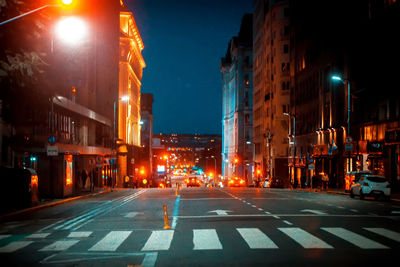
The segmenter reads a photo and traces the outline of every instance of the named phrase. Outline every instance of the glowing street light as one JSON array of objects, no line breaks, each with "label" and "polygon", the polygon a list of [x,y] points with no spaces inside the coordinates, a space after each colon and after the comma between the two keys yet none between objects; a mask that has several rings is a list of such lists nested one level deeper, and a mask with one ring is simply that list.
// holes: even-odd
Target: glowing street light
[{"label": "glowing street light", "polygon": [[70,45],[75,45],[79,43],[87,36],[88,30],[87,24],[81,19],[77,17],[67,17],[65,18],[60,20],[57,24],[55,30],[59,38],[66,43]]}]

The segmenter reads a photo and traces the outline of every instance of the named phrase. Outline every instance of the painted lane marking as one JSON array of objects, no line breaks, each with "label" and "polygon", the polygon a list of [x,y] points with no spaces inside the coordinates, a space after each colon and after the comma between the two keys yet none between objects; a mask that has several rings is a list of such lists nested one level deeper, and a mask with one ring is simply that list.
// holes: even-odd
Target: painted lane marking
[{"label": "painted lane marking", "polygon": [[62,251],[66,250],[72,246],[79,242],[79,240],[64,240],[60,241],[56,241],[53,243],[39,250],[40,251]]},{"label": "painted lane marking", "polygon": [[125,240],[130,235],[132,231],[112,231],[109,233],[102,239],[89,249],[89,251],[115,251]]},{"label": "painted lane marking", "polygon": [[178,222],[179,210],[180,201],[181,199],[179,194],[176,198],[174,206],[173,214],[173,218],[171,227],[172,229],[176,229],[177,223]]},{"label": "painted lane marking", "polygon": [[[62,229],[67,230],[71,229],[76,230],[85,224],[84,221],[89,222],[92,218],[96,216],[101,215],[111,210],[119,207],[129,202],[130,200],[138,198],[141,194],[145,192],[145,190],[141,190],[132,195],[125,196],[111,201],[109,201],[103,204],[97,208],[91,211],[74,218],[70,220],[65,221],[64,223],[54,228],[56,230],[60,230]],[[116,206],[109,204],[120,200],[122,200],[121,204],[120,204]],[[83,225],[73,228],[75,226],[79,224],[80,223],[84,223]]]},{"label": "painted lane marking", "polygon": [[164,230],[160,231],[152,231],[151,235],[144,246],[141,250],[144,251],[150,251],[167,250],[171,247],[170,246],[174,233],[174,230]]},{"label": "painted lane marking", "polygon": [[254,205],[250,205],[255,208],[257,207]]},{"label": "painted lane marking", "polygon": [[258,210],[262,211],[263,209],[262,208],[258,208]]},{"label": "painted lane marking", "polygon": [[294,224],[286,220],[283,220],[283,222],[289,225],[293,225]]},{"label": "painted lane marking", "polygon": [[364,249],[386,249],[389,248],[379,243],[369,239],[350,231],[343,228],[320,228],[330,233],[351,243],[354,245]]},{"label": "painted lane marking", "polygon": [[215,229],[193,229],[193,236],[194,250],[217,250],[222,249],[222,244],[221,244]]},{"label": "painted lane marking", "polygon": [[320,239],[305,231],[299,228],[295,227],[293,228],[277,228],[291,238],[303,247],[309,249],[332,249],[333,247],[328,244]]},{"label": "painted lane marking", "polygon": [[383,228],[363,228],[365,229],[372,232],[385,237],[391,239],[395,241],[400,242],[400,233]]},{"label": "painted lane marking", "polygon": [[7,234],[5,235],[0,235],[0,240],[3,239],[10,237],[12,235]]},{"label": "painted lane marking", "polygon": [[266,235],[260,230],[257,228],[238,228],[236,229],[249,246],[252,249],[269,249],[278,248],[278,246]]},{"label": "painted lane marking", "polygon": [[341,206],[337,206],[337,208],[341,209],[345,209],[345,207]]},{"label": "painted lane marking", "polygon": [[129,212],[125,214],[124,217],[127,218],[133,218],[137,215],[139,214],[143,214],[143,212]]},{"label": "painted lane marking", "polygon": [[232,198],[183,198],[180,200],[185,201],[191,201],[206,200],[235,200]]},{"label": "painted lane marking", "polygon": [[308,212],[313,213],[317,215],[326,215],[326,213],[320,210],[304,209],[299,211],[302,212]]},{"label": "painted lane marking", "polygon": [[71,238],[85,238],[90,236],[93,232],[88,231],[84,232],[86,231],[74,231],[76,232],[72,232],[66,237]]},{"label": "painted lane marking", "polygon": [[233,212],[229,210],[213,210],[211,211],[206,212],[208,213],[212,213],[214,212],[218,215],[228,215],[228,212]]},{"label": "painted lane marking", "polygon": [[280,217],[275,215],[271,216],[275,218],[277,219],[280,219]]},{"label": "painted lane marking", "polygon": [[357,213],[359,211],[355,209],[350,209],[350,211]]},{"label": "painted lane marking", "polygon": [[7,253],[14,252],[31,244],[34,241],[14,241],[16,242],[12,242],[5,246],[0,248],[0,253]]},{"label": "painted lane marking", "polygon": [[49,233],[34,233],[26,237],[27,238],[34,239],[38,239],[45,238],[49,235],[51,234]]}]

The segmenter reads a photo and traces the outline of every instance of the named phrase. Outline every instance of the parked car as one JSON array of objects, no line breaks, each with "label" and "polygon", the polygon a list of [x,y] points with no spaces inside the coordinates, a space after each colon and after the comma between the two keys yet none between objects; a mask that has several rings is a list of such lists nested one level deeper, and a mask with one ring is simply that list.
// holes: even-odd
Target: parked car
[{"label": "parked car", "polygon": [[363,171],[355,171],[346,173],[345,178],[345,191],[348,192],[350,191],[351,186],[354,182],[358,182],[359,178],[360,180],[361,175],[366,174],[371,174],[373,173],[369,170],[365,170]]},{"label": "parked car", "polygon": [[39,181],[38,176],[35,170],[28,168],[10,168],[0,166],[0,181],[2,186],[0,188],[0,200],[2,204],[0,207],[0,212],[4,212],[9,211],[16,208],[22,208],[32,206],[38,204],[39,200],[39,196],[38,187]]},{"label": "parked car", "polygon": [[381,197],[385,198],[386,200],[390,200],[391,189],[390,184],[385,177],[369,174],[364,174],[360,176],[359,180],[351,185],[350,192],[350,197],[353,198],[357,194],[362,200],[366,196],[372,196],[376,199],[379,199]]},{"label": "parked car", "polygon": [[196,186],[194,187],[199,187],[201,186],[201,182],[200,179],[199,179],[196,177],[190,177],[186,179],[186,181],[187,187],[191,187]]},{"label": "parked car", "polygon": [[237,177],[233,177],[235,178],[230,178],[228,184],[229,187],[242,187],[246,186],[246,183],[244,179]]}]

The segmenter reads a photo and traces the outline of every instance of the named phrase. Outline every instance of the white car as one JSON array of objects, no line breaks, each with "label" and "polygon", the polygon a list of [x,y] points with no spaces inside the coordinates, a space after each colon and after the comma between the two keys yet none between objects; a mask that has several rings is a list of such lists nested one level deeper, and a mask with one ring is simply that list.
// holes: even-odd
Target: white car
[{"label": "white car", "polygon": [[385,177],[369,174],[363,174],[358,181],[352,184],[350,190],[350,197],[353,198],[357,194],[362,200],[366,196],[372,196],[376,199],[382,197],[389,201],[391,192],[390,184]]}]

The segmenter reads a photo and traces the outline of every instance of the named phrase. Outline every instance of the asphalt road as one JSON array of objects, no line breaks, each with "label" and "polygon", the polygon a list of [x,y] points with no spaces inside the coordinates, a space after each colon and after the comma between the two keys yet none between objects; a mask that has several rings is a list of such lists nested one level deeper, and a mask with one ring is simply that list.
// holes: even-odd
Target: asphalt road
[{"label": "asphalt road", "polygon": [[[279,189],[233,188],[182,188],[177,195],[175,189],[120,190],[19,215],[0,222],[0,261],[3,266],[188,266],[345,266],[363,265],[368,266],[398,261],[396,251],[400,250],[400,203],[353,199],[340,195]],[[167,204],[169,229],[164,229],[163,204]]]}]

